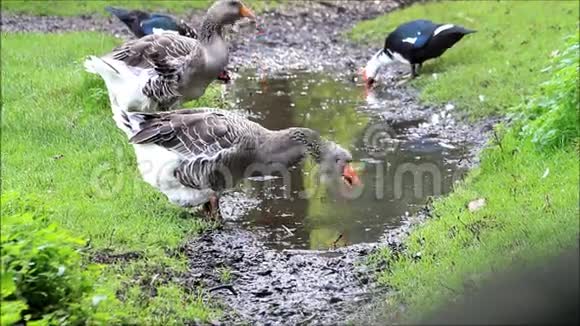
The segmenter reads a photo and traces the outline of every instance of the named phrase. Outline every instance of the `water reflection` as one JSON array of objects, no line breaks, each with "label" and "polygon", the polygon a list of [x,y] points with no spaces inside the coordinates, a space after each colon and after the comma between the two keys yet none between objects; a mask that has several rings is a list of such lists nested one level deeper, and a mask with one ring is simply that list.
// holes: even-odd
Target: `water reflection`
[{"label": "water reflection", "polygon": [[266,80],[258,80],[253,73],[249,72],[238,79],[230,91],[239,108],[246,109],[257,115],[257,120],[267,128],[280,129],[295,126],[303,126],[318,130],[323,136],[333,140],[350,150],[358,164],[364,187],[360,196],[354,199],[343,198],[335,189],[320,185],[315,164],[308,160],[303,167],[290,171],[290,184],[285,186],[281,179],[251,182],[253,193],[262,200],[260,205],[249,212],[238,222],[249,228],[264,231],[266,244],[275,248],[323,249],[355,243],[377,241],[385,229],[398,226],[406,212],[412,213],[427,201],[428,196],[447,193],[451,188],[456,167],[448,162],[447,158],[458,158],[461,153],[440,147],[437,141],[427,139],[408,141],[404,136],[405,124],[393,131],[400,141],[394,149],[383,153],[370,155],[363,141],[369,126],[377,123],[374,118],[356,110],[364,103],[359,89],[348,83],[331,79],[326,75],[300,72],[290,75],[282,75]]}]

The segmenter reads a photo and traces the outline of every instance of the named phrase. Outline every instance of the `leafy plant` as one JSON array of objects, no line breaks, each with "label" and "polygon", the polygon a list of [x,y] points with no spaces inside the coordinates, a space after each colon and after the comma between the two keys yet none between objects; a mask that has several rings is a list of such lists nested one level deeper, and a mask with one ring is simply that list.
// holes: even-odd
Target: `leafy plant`
[{"label": "leafy plant", "polygon": [[532,142],[543,148],[551,148],[564,146],[570,142],[577,141],[580,130],[578,119],[579,92],[578,83],[579,64],[578,64],[580,44],[577,36],[568,38],[566,49],[556,56],[552,65],[544,70],[552,75],[551,79],[542,85],[534,99],[527,104],[519,116],[527,121],[522,129],[522,135],[530,138]]},{"label": "leafy plant", "polygon": [[219,276],[220,281],[223,283],[227,283],[231,281],[232,279],[232,271],[229,267],[225,266],[224,266],[217,269]]},{"label": "leafy plant", "polygon": [[97,266],[85,266],[82,261],[81,249],[85,245],[85,241],[74,237],[54,224],[47,224],[43,219],[48,211],[45,207],[39,206],[40,201],[34,198],[22,199],[15,193],[2,194],[1,272],[2,325],[10,325],[22,320],[37,320],[41,324],[77,325],[96,320],[95,307],[106,297],[95,293],[93,284],[98,275]]}]

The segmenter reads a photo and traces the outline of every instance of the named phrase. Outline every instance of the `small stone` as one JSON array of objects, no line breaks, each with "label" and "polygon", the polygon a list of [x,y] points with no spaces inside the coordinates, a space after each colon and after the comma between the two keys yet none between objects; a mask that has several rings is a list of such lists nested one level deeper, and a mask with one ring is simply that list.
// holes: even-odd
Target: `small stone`
[{"label": "small stone", "polygon": [[486,204],[486,200],[483,198],[479,198],[481,199],[474,200],[469,203],[468,206],[469,211],[472,212],[472,213],[477,211],[484,207]]},{"label": "small stone", "polygon": [[333,304],[343,301],[343,299],[336,297],[332,297],[329,301],[330,304]]},{"label": "small stone", "polygon": [[258,275],[263,276],[271,275],[272,271],[273,270],[267,269],[269,270],[264,270],[257,272]]},{"label": "small stone", "polygon": [[255,296],[259,298],[263,298],[269,296],[273,294],[274,293],[266,288],[263,289],[259,290],[252,293]]}]

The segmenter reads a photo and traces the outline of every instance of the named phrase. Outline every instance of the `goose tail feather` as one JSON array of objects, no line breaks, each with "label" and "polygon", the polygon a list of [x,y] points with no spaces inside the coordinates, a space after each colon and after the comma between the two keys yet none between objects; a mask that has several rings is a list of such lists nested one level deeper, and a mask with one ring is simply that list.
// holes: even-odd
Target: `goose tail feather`
[{"label": "goose tail feather", "polygon": [[105,78],[105,76],[109,76],[113,77],[117,76],[121,74],[120,70],[114,64],[110,63],[103,59],[95,56],[89,56],[84,62],[84,66],[86,71],[93,74],[97,74],[101,75],[101,77]]},{"label": "goose tail feather", "polygon": [[129,112],[121,108],[113,107],[113,118],[118,128],[122,130],[128,137],[130,139],[137,133],[141,130],[141,124],[144,120],[140,113],[134,112]]}]

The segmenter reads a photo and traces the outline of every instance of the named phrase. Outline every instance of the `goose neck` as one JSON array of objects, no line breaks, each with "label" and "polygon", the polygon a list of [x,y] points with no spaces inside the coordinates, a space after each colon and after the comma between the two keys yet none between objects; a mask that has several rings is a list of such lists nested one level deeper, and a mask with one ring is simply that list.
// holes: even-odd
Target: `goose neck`
[{"label": "goose neck", "polygon": [[203,43],[209,43],[215,38],[222,38],[222,33],[223,25],[218,23],[213,16],[209,15],[205,17],[205,18],[201,26],[201,28],[199,40]]},{"label": "goose neck", "polygon": [[295,141],[301,144],[305,147],[305,151],[310,155],[315,162],[320,163],[322,159],[323,154],[325,151],[327,142],[320,137],[319,133],[313,130],[306,128],[293,128],[290,133],[290,137]]}]

